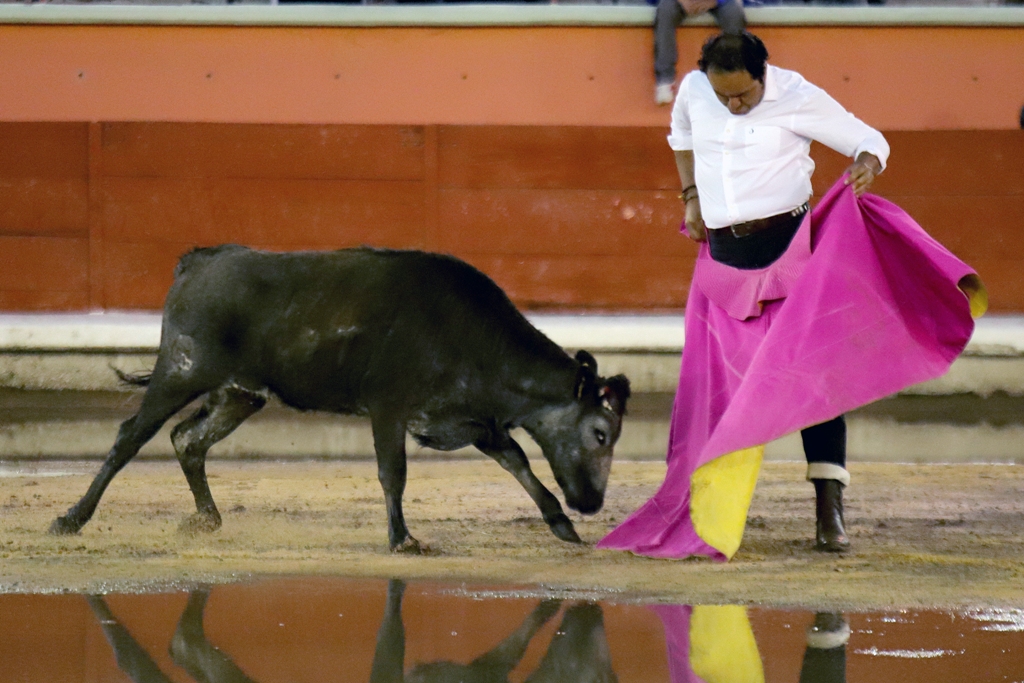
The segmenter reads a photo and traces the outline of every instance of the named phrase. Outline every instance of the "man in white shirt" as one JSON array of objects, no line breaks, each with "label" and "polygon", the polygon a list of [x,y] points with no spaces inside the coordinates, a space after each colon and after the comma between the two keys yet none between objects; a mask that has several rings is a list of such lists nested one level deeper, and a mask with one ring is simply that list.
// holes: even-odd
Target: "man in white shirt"
[{"label": "man in white shirt", "polygon": [[[884,168],[890,149],[883,136],[845,110],[839,103],[797,73],[767,65],[768,53],[760,39],[746,31],[738,35],[718,34],[704,44],[698,70],[687,74],[680,84],[673,108],[670,141],[684,192],[686,233],[695,241],[708,243],[712,259],[739,270],[754,270],[768,267],[786,252],[807,211],[814,165],[808,152],[814,139],[854,159],[847,182],[859,197]],[[850,547],[843,520],[842,490],[850,482],[846,467],[846,428],[843,416],[801,431],[808,464],[808,479],[814,483],[817,501],[816,548],[823,551],[842,551]]]}]

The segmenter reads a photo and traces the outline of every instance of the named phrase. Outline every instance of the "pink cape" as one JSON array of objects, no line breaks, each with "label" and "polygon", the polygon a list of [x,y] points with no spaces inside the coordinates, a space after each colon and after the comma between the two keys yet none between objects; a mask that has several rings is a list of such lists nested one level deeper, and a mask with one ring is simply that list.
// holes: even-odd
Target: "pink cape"
[{"label": "pink cape", "polygon": [[974,271],[933,239],[899,207],[873,194],[857,198],[841,179],[822,199],[806,219],[785,256],[764,270],[740,271],[711,261],[706,244],[702,245],[686,307],[685,347],[670,429],[667,478],[654,496],[600,541],[597,547],[624,550],[647,556],[673,558],[702,555],[725,561],[735,552],[714,547],[698,534],[691,518],[691,477],[698,468],[724,455],[766,443],[944,374],[969,341],[973,330],[972,307],[965,289],[984,291]]}]

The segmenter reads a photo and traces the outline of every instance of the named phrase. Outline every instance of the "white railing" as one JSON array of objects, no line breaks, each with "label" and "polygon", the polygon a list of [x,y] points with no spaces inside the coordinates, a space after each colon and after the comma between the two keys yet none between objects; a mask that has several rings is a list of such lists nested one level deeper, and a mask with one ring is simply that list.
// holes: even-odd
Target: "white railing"
[{"label": "white railing", "polygon": [[[654,8],[645,4],[517,4],[513,3],[392,5],[380,4],[239,4],[225,5],[92,3],[87,5],[48,3],[0,3],[0,24],[216,25],[245,26],[429,26],[647,26],[652,23]],[[770,6],[746,8],[748,23],[755,26],[1024,26],[1024,5],[938,5],[932,6],[919,5],[877,6]],[[713,24],[709,16],[702,16],[687,22],[693,25]]]}]

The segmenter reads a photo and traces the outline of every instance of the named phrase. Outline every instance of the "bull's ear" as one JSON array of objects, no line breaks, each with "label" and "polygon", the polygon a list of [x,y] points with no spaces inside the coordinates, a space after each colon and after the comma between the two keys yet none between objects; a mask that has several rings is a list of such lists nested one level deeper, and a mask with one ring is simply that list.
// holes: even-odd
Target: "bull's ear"
[{"label": "bull's ear", "polygon": [[581,365],[589,368],[592,372],[597,373],[597,361],[588,351],[580,349],[575,353],[575,358]]},{"label": "bull's ear", "polygon": [[577,373],[574,391],[574,395],[577,400],[581,398],[592,391],[596,382],[597,374],[597,363],[593,356],[588,352],[584,350],[580,350],[575,354],[575,358],[580,365]]},{"label": "bull's ear", "polygon": [[621,416],[625,413],[627,400],[631,394],[630,384],[628,378],[624,375],[620,374],[604,380],[599,392],[599,396],[603,406]]}]

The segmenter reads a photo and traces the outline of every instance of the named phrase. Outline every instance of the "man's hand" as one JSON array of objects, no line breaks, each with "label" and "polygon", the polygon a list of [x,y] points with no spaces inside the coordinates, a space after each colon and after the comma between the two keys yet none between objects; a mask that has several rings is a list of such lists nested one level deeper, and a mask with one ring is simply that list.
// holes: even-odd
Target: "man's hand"
[{"label": "man's hand", "polygon": [[881,173],[882,165],[876,156],[867,152],[862,152],[857,158],[857,160],[846,170],[849,175],[844,184],[851,185],[855,195],[859,197],[863,195],[871,185],[877,175]]},{"label": "man's hand", "polygon": [[686,202],[685,221],[687,236],[692,240],[696,242],[703,242],[707,241],[706,227],[702,218],[699,199],[695,198],[690,201]]},{"label": "man's hand", "polygon": [[717,4],[717,0],[678,0],[685,12],[687,16],[697,16],[715,8]]}]

